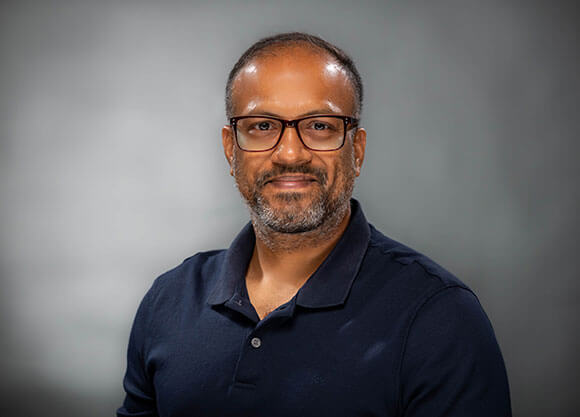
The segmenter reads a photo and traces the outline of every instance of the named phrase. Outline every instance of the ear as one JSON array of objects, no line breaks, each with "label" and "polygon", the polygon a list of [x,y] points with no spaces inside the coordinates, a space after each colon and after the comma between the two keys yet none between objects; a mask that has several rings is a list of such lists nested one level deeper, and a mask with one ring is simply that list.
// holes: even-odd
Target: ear
[{"label": "ear", "polygon": [[358,128],[353,138],[353,144],[355,163],[355,171],[357,178],[360,174],[360,171],[364,160],[366,144],[366,132],[364,128]]},{"label": "ear", "polygon": [[230,175],[233,175],[233,164],[235,142],[234,138],[234,134],[231,126],[225,125],[222,129],[222,143],[225,157],[230,167]]}]

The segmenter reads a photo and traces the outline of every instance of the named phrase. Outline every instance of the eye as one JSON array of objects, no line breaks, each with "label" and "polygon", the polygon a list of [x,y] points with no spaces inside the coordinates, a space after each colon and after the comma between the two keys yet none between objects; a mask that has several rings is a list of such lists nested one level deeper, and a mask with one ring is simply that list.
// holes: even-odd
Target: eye
[{"label": "eye", "polygon": [[309,131],[313,134],[329,134],[340,130],[342,121],[339,119],[327,117],[319,117],[311,119],[305,119],[304,122],[299,126],[305,131]]},{"label": "eye", "polygon": [[272,123],[267,121],[263,121],[256,124],[257,129],[263,131],[270,130],[272,127]]}]

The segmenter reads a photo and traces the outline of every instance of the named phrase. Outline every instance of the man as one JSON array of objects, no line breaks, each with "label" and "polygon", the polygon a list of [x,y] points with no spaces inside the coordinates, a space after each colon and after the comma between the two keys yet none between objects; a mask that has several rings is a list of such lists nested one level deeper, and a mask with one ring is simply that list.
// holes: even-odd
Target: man
[{"label": "man", "polygon": [[199,253],[157,279],[142,301],[131,332],[124,385],[127,395],[117,416],[393,416],[510,416],[511,412],[505,367],[490,324],[474,294],[463,283],[426,257],[386,237],[367,223],[359,203],[351,198],[355,178],[359,175],[365,154],[366,132],[358,123],[362,102],[362,83],[352,60],[342,51],[319,38],[301,33],[289,33],[263,39],[248,49],[231,71],[226,90],[226,104],[229,124],[222,129],[223,150],[239,190],[249,208],[251,220],[227,250]]}]

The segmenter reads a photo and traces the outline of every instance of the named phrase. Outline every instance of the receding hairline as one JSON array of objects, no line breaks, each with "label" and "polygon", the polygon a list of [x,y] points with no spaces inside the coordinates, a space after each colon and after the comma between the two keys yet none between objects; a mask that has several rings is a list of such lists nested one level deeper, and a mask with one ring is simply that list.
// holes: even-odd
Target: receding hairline
[{"label": "receding hairline", "polygon": [[[311,35],[299,33],[277,35],[280,39],[273,39],[277,37],[266,38],[252,45],[240,58],[230,72],[226,85],[226,115],[230,118],[233,114],[233,85],[245,68],[260,59],[279,56],[293,49],[299,49],[306,50],[321,57],[329,58],[344,70],[345,74],[351,85],[355,110],[355,116],[359,118],[362,107],[362,81],[355,64],[347,54],[339,48],[317,37]],[[300,36],[294,39],[289,39],[285,36],[295,34]],[[323,43],[322,45],[318,44],[319,41]],[[267,43],[261,45],[265,40]]]},{"label": "receding hairline", "polygon": [[234,106],[233,99],[236,90],[235,85],[244,72],[244,69],[253,64],[258,64],[260,61],[274,59],[290,54],[292,50],[299,49],[310,53],[321,58],[327,58],[341,68],[350,85],[352,96],[353,94],[353,105],[356,111],[358,107],[357,101],[358,96],[355,84],[348,70],[339,60],[326,50],[316,45],[312,45],[305,42],[296,42],[292,44],[287,43],[279,45],[271,45],[259,51],[241,67],[237,71],[235,75],[228,84],[228,88],[231,102],[232,110]]},{"label": "receding hairline", "polygon": [[273,57],[279,56],[292,50],[303,50],[311,52],[316,55],[327,56],[338,62],[338,60],[328,51],[320,46],[304,40],[291,40],[293,41],[275,42],[253,52],[249,61],[243,66],[238,69],[238,73],[249,63],[257,59],[270,56]]}]

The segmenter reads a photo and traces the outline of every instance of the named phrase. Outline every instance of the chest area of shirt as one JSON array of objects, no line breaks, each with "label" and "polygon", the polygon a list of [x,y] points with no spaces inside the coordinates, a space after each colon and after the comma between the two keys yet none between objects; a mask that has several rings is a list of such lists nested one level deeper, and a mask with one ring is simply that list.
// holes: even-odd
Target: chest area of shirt
[{"label": "chest area of shirt", "polygon": [[[381,409],[384,416],[385,397],[394,392],[393,379],[399,352],[399,337],[382,329],[366,317],[356,317],[343,312],[302,312],[291,317],[274,312],[257,326],[243,317],[224,310],[220,312],[210,310],[209,316],[199,320],[190,329],[183,329],[153,341],[148,360],[155,370],[156,389],[160,390],[159,399],[161,408],[165,407],[170,415],[180,415],[178,410],[197,410],[201,416],[203,408],[214,409],[235,404],[240,409],[246,407],[249,413],[259,415],[252,407],[262,405],[262,411],[270,407],[271,412],[282,409],[307,411],[316,409],[315,404],[326,403],[336,408],[332,415],[371,415]],[[221,408],[225,416],[228,410]],[[365,325],[359,320],[368,320]]]}]

